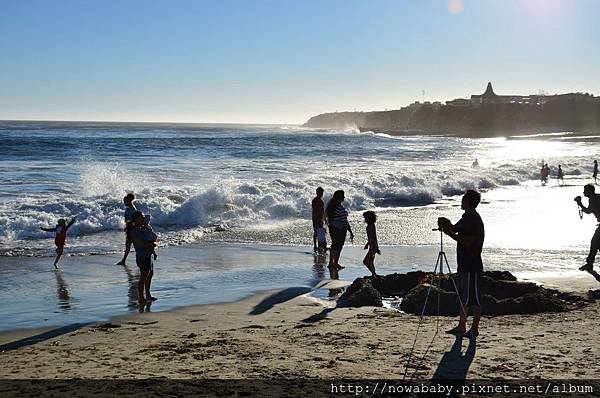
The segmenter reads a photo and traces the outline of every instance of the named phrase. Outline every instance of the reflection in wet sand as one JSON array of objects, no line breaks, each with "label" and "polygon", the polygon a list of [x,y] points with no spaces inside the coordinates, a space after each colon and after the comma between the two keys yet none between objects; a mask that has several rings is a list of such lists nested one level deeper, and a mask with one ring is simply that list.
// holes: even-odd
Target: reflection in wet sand
[{"label": "reflection in wet sand", "polygon": [[[339,280],[339,270],[335,267],[328,267],[330,275],[330,279],[333,280]],[[329,289],[329,297],[334,297],[342,293],[343,289],[339,288],[335,289]]]},{"label": "reflection in wet sand", "polygon": [[321,255],[315,254],[314,257],[313,272],[313,276],[315,280],[315,284],[324,279],[325,279],[326,260],[327,260],[326,256],[325,255]]},{"label": "reflection in wet sand", "polygon": [[123,268],[126,273],[127,277],[128,285],[128,290],[127,294],[128,300],[127,306],[133,310],[138,308],[138,292],[139,272],[135,272],[130,269],[127,265],[123,265]]},{"label": "reflection in wet sand", "polygon": [[70,297],[68,290],[68,286],[64,278],[63,271],[60,269],[55,269],[54,272],[56,278],[57,288],[57,296],[58,300],[57,304],[59,309],[64,310],[71,310]]}]

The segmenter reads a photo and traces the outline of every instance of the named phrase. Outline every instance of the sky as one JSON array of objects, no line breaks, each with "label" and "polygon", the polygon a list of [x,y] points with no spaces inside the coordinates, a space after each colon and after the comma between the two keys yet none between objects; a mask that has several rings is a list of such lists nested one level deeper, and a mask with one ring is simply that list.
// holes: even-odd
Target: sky
[{"label": "sky", "polygon": [[235,0],[0,0],[0,119],[194,122],[205,123],[279,123],[300,124],[319,112],[397,109],[417,100],[443,101],[482,93],[490,80],[497,94],[589,92],[600,96],[600,23],[600,0]]}]

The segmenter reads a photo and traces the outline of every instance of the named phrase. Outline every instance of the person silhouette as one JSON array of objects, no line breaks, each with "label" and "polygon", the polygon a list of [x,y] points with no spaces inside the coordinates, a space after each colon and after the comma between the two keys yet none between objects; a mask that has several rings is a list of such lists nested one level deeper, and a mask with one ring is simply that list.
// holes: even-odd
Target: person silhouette
[{"label": "person silhouette", "polygon": [[[438,218],[438,225],[442,232],[457,241],[457,275],[459,283],[460,303],[460,316],[458,326],[446,332],[452,334],[464,334],[467,338],[475,339],[478,335],[478,328],[482,312],[480,292],[480,283],[483,270],[483,265],[481,256],[484,239],[484,224],[476,209],[481,199],[480,194],[473,190],[468,190],[462,198],[461,207],[464,211],[462,218],[454,225],[446,218],[442,217]],[[467,333],[466,328],[467,313],[465,309],[471,307],[473,312],[473,319],[471,328]]]},{"label": "person silhouette", "polygon": [[345,200],[345,195],[343,190],[337,190],[330,201],[328,202],[326,210],[326,215],[332,242],[331,241],[329,268],[343,268],[339,263],[339,259],[348,231],[352,242],[354,238],[354,235],[348,221],[348,212],[341,203]]},{"label": "person silhouette", "polygon": [[312,212],[313,234],[313,251],[316,252],[320,249],[326,249],[325,233],[324,228],[325,214],[325,210],[323,198],[324,190],[321,186],[316,189],[316,197],[312,201]]},{"label": "person silhouette", "polygon": [[558,166],[557,177],[557,181],[559,184],[564,185],[564,174],[560,164]]},{"label": "person silhouette", "polygon": [[593,173],[594,183],[597,184],[598,166],[598,161],[596,160],[594,160]]},{"label": "person silhouette", "polygon": [[[600,222],[600,194],[596,194],[594,185],[590,184],[584,185],[584,196],[588,198],[588,207],[584,206],[581,201],[581,196],[578,196],[574,199],[581,211],[586,214],[591,214],[593,213],[599,223]],[[600,250],[600,224],[599,224],[594,233],[591,240],[589,253],[586,259],[586,264],[578,269],[590,272],[593,270],[593,266],[597,252]]]}]

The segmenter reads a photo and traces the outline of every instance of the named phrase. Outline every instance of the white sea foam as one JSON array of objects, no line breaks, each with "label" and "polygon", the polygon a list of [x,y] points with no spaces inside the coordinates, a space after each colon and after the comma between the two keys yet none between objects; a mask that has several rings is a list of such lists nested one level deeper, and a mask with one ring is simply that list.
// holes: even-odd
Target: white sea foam
[{"label": "white sea foam", "polygon": [[[152,215],[153,226],[174,230],[227,225],[231,227],[244,227],[263,222],[310,218],[310,204],[315,186],[322,185],[326,190],[326,199],[338,188],[346,191],[346,205],[351,212],[374,207],[422,206],[434,203],[445,197],[458,195],[471,188],[483,190],[505,185],[514,185],[536,176],[535,165],[502,164],[497,167],[474,169],[463,167],[429,169],[422,167],[407,169],[402,173],[353,171],[340,176],[316,180],[314,176],[267,179],[248,181],[232,179],[223,180],[207,186],[153,187],[142,188],[146,183],[144,177],[126,172],[118,164],[102,164],[94,163],[80,169],[81,196],[34,197],[0,204],[0,245],[5,249],[12,246],[11,242],[48,238],[49,234],[40,230],[39,226],[54,226],[58,219],[77,216],[78,220],[69,232],[70,237],[87,236],[107,231],[120,231],[123,225],[122,193],[136,191],[138,209]],[[582,172],[571,161],[567,174],[577,175]]]}]

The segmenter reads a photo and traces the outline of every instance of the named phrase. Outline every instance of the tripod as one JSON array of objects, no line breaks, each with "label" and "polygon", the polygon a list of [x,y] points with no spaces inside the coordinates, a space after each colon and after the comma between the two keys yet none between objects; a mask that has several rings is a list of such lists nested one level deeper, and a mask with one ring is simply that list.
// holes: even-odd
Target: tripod
[{"label": "tripod", "polygon": [[434,269],[431,275],[434,280],[434,282],[430,283],[426,294],[413,344],[405,367],[405,371],[403,379],[405,379],[407,374],[409,365],[414,353],[419,332],[423,323],[425,313],[430,295],[435,281],[437,281],[438,299],[437,303],[436,324],[435,333],[420,361],[418,365],[414,367],[413,377],[417,371],[428,353],[439,332],[440,294],[441,278],[444,274],[444,264],[448,272],[448,275],[452,283],[454,290],[458,297],[461,313],[466,314],[466,310],[463,304],[458,288],[452,275],[452,271],[444,251],[443,238],[443,231],[439,228],[432,229],[432,231],[440,231],[440,248],[435,265]]}]

